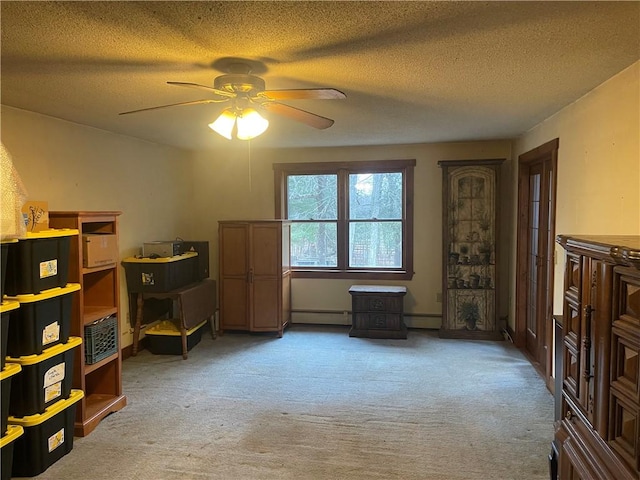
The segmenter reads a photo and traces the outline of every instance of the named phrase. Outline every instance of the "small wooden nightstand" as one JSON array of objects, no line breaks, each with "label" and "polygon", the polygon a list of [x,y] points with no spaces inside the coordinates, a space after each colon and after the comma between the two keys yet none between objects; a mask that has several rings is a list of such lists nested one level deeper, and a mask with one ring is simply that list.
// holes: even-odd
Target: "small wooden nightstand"
[{"label": "small wooden nightstand", "polygon": [[403,319],[403,299],[407,292],[406,287],[400,286],[354,285],[350,287],[349,292],[352,297],[352,327],[349,333],[351,337],[385,338],[390,339],[407,339],[407,329]]}]

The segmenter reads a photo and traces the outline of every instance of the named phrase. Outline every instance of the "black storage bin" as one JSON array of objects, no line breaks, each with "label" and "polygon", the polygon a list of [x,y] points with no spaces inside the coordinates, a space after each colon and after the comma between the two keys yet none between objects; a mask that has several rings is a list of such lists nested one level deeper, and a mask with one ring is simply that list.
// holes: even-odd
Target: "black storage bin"
[{"label": "black storage bin", "polygon": [[0,305],[0,370],[4,369],[7,352],[10,319],[11,317],[11,311],[18,309],[20,305],[19,302],[15,301],[5,300]]},{"label": "black storage bin", "polygon": [[[145,332],[145,338],[148,340],[147,347],[151,353],[161,355],[183,355],[181,330],[178,325],[179,320],[164,320],[149,329]],[[206,320],[186,332],[187,346],[187,352],[200,342],[202,333],[202,327],[207,323]]]},{"label": "black storage bin", "polygon": [[18,364],[7,364],[0,373],[0,389],[1,393],[0,414],[0,435],[5,435],[7,428],[7,420],[9,412],[9,407],[11,386],[12,378],[21,371],[21,366]]},{"label": "black storage bin", "polygon": [[24,239],[8,244],[7,269],[5,283],[5,294],[12,296],[23,294],[35,294],[47,289],[65,286],[68,279],[71,236],[78,235],[78,229],[51,229],[33,233],[29,232]]},{"label": "black storage bin", "polygon": [[13,455],[15,442],[19,437],[23,435],[24,431],[23,427],[18,425],[9,425],[6,434],[0,438],[1,464],[1,480],[10,480],[12,476]]},{"label": "black storage bin", "polygon": [[47,407],[60,400],[69,396],[72,384],[75,347],[81,345],[82,341],[79,337],[70,337],[66,344],[61,344],[48,348],[41,354],[15,358],[9,357],[8,362],[21,364],[22,372],[13,379],[9,405],[9,415],[19,417],[43,413]]},{"label": "black storage bin", "polygon": [[0,275],[0,300],[1,302],[5,292],[6,272],[8,259],[9,245],[12,243],[16,243],[18,242],[17,238],[12,240],[4,240],[0,242],[1,252]]},{"label": "black storage bin", "polygon": [[72,450],[74,437],[74,421],[77,402],[85,396],[81,390],[72,390],[68,398],[59,401],[48,408],[44,413],[20,418],[14,417],[9,417],[9,423],[21,426],[24,430],[24,434],[15,441],[13,455],[12,476],[17,477],[31,477],[39,475]]},{"label": "black storage bin", "polygon": [[184,252],[198,252],[197,265],[197,269],[196,276],[197,280],[203,280],[209,277],[209,241],[184,241],[183,244]]},{"label": "black storage bin", "polygon": [[198,281],[198,275],[197,252],[187,252],[183,254],[171,257],[149,258],[140,258],[130,257],[122,261],[126,274],[127,286],[129,293],[154,293],[171,291]]},{"label": "black storage bin", "polygon": [[72,293],[80,290],[80,284],[67,284],[64,288],[57,287],[38,294],[20,295],[13,297],[7,297],[11,300],[19,302],[20,308],[10,312],[10,318],[8,335],[7,356],[16,357],[41,354],[45,348],[49,348],[55,345],[67,342],[70,332],[72,309]]}]

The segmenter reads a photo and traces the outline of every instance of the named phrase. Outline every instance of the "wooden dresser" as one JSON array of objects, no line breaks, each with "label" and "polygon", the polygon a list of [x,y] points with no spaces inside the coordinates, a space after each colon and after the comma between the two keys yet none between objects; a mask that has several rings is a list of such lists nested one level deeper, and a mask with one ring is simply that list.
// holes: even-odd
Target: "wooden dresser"
[{"label": "wooden dresser", "polygon": [[352,300],[352,328],[348,334],[352,337],[388,338],[407,339],[407,329],[404,323],[403,314],[403,300],[406,293],[406,287],[400,286],[353,285],[349,290]]},{"label": "wooden dresser", "polygon": [[[556,423],[554,446],[559,461],[558,472],[561,480],[638,480],[640,470],[640,236],[569,236],[559,235],[556,240],[566,251],[563,310],[562,383],[556,394],[561,396],[561,417]],[[552,477],[554,471],[552,458]]]}]

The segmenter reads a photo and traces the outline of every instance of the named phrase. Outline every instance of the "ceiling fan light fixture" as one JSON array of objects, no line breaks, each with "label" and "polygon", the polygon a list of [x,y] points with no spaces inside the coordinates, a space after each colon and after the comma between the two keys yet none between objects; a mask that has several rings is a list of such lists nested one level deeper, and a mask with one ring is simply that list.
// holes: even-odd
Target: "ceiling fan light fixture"
[{"label": "ceiling fan light fixture", "polygon": [[248,140],[256,137],[265,132],[269,125],[269,121],[260,115],[259,112],[252,108],[246,108],[238,115],[237,122],[237,138],[243,140]]},{"label": "ceiling fan light fixture", "polygon": [[236,114],[230,109],[225,109],[217,119],[213,122],[208,125],[211,129],[220,135],[230,140],[232,139],[232,135],[236,119]]}]

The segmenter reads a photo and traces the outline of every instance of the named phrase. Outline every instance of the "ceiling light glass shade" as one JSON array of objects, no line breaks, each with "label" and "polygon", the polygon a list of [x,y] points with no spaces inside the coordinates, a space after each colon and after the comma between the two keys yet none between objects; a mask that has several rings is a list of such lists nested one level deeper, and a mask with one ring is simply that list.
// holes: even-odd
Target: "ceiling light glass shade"
[{"label": "ceiling light glass shade", "polygon": [[235,113],[229,109],[225,109],[222,113],[216,120],[208,125],[212,130],[224,137],[231,140],[236,117]]},{"label": "ceiling light glass shade", "polygon": [[269,124],[268,120],[263,117],[254,109],[250,108],[245,108],[237,119],[237,138],[243,140],[251,139],[260,135],[266,130]]}]

